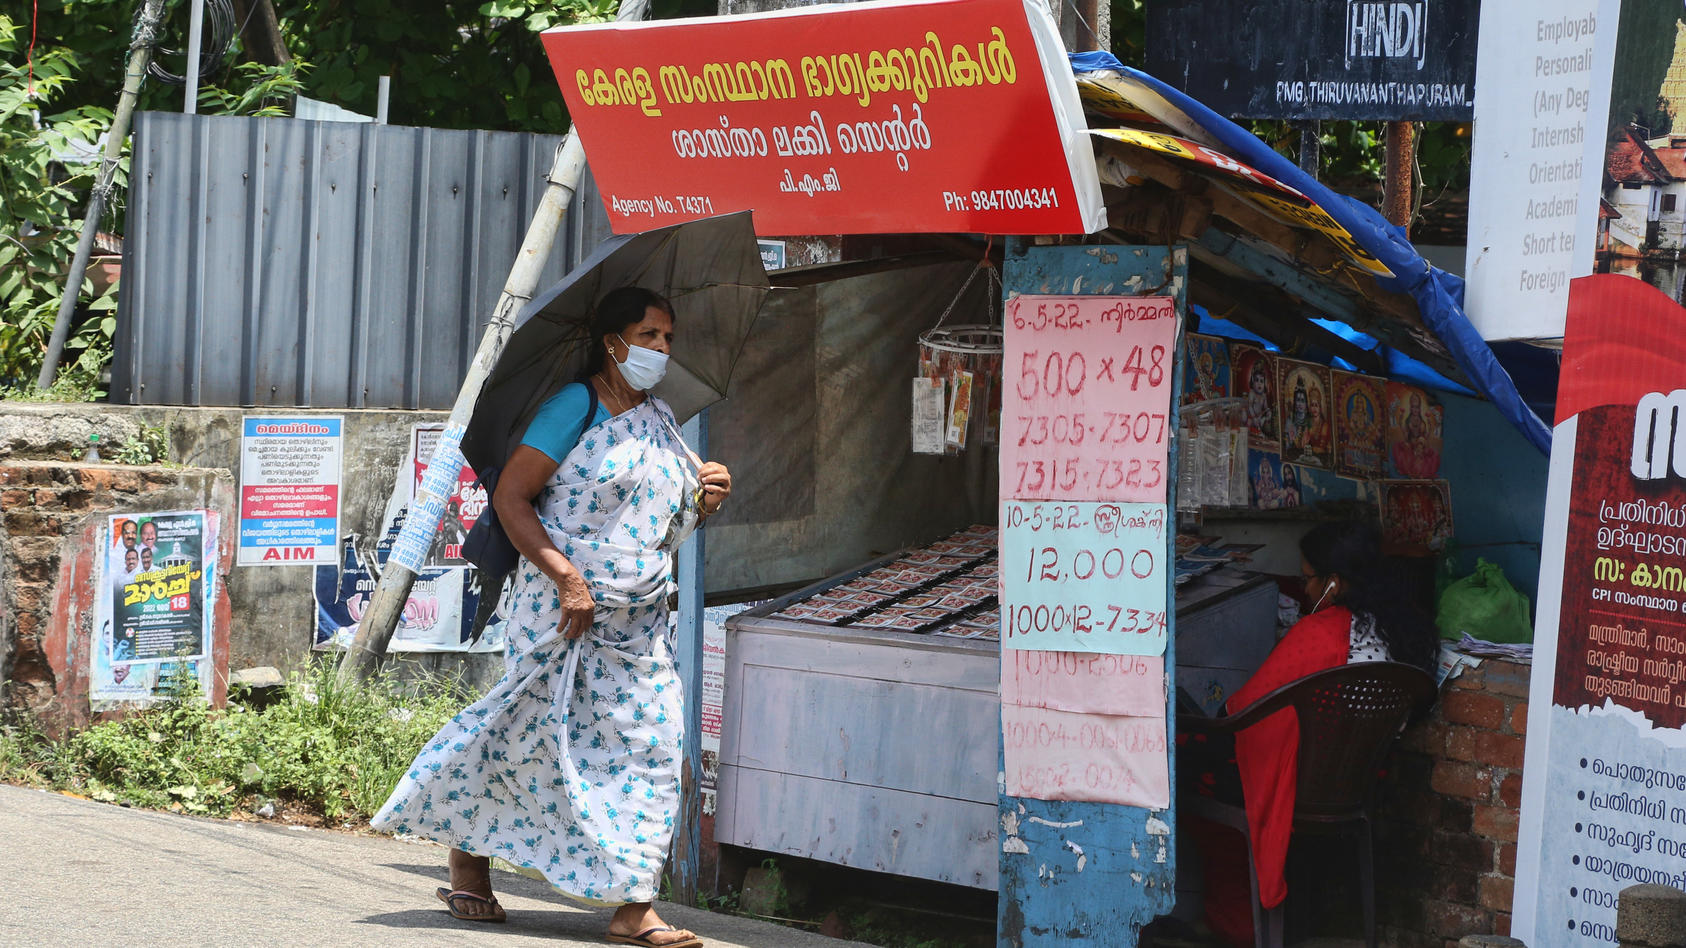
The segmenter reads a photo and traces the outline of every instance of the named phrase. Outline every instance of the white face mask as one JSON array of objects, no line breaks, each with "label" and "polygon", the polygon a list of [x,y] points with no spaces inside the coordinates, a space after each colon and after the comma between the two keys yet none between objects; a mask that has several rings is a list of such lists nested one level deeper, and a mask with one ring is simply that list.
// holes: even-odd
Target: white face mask
[{"label": "white face mask", "polygon": [[651,349],[626,343],[623,337],[616,335],[627,348],[626,360],[617,360],[617,366],[624,380],[633,388],[640,391],[646,391],[661,381],[664,376],[669,358],[667,354]]}]

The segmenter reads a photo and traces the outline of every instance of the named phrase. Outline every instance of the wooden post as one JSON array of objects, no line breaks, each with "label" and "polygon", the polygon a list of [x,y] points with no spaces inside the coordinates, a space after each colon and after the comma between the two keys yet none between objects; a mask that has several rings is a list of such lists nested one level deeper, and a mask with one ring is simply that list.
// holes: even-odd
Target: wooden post
[{"label": "wooden post", "polygon": [[1415,128],[1411,122],[1391,122],[1387,124],[1386,143],[1386,164],[1384,178],[1383,214],[1389,222],[1404,228],[1408,238],[1413,210],[1415,191],[1414,153],[1415,147]]}]

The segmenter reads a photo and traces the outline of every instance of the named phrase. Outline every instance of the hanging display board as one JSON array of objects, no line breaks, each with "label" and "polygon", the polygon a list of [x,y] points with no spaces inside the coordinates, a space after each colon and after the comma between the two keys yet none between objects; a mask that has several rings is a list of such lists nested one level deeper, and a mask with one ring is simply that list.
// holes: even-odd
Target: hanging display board
[{"label": "hanging display board", "polygon": [[[1173,297],[1020,296],[1007,303],[1002,422],[1001,597],[1002,606],[1004,771],[1009,795],[1158,807],[1169,804],[1164,685],[1168,598],[1169,450],[1174,431],[1177,307]],[[1093,653],[1131,657],[1096,666]]]},{"label": "hanging display board", "polygon": [[1269,119],[1328,119],[1469,121],[1473,106],[1479,5],[1475,0],[1277,0],[1158,0],[1147,4],[1147,70],[1229,117]]},{"label": "hanging display board", "polygon": [[581,137],[614,231],[634,232],[752,208],[758,234],[957,232],[1008,234],[1080,234],[1100,230],[1107,220],[1073,75],[1047,6],[1033,0],[924,0],[801,8],[759,14],[558,28],[541,35],[570,114]]}]

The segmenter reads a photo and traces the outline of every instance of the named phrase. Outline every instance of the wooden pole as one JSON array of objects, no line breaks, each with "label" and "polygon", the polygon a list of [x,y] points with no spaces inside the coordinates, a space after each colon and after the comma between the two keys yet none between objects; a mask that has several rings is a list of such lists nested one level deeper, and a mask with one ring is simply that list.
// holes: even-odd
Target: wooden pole
[{"label": "wooden pole", "polygon": [[1414,156],[1415,148],[1415,126],[1409,122],[1390,122],[1387,126],[1385,156],[1386,165],[1384,175],[1383,214],[1388,221],[1404,229],[1408,238],[1414,209],[1415,197]]}]

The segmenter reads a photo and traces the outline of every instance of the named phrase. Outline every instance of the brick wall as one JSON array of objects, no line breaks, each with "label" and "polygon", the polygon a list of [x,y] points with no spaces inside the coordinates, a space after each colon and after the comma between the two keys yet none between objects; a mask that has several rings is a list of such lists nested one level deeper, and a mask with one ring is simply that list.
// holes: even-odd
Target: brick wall
[{"label": "brick wall", "polygon": [[[220,555],[224,577],[232,553],[234,485],[229,471],[179,467],[96,465],[56,461],[0,462],[0,710],[28,711],[53,731],[82,724],[89,720],[88,681],[90,651],[97,629],[95,589],[100,577],[96,553],[101,549],[105,519],[108,514],[209,508],[220,513],[223,524]],[[226,588],[218,588],[213,615],[213,665],[221,672],[212,696],[220,701],[226,692],[229,616]]]},{"label": "brick wall", "polygon": [[1378,899],[1383,942],[1401,948],[1451,948],[1465,934],[1509,934],[1528,699],[1529,665],[1489,659],[1448,682],[1432,715],[1407,731],[1390,763],[1377,837]]}]

